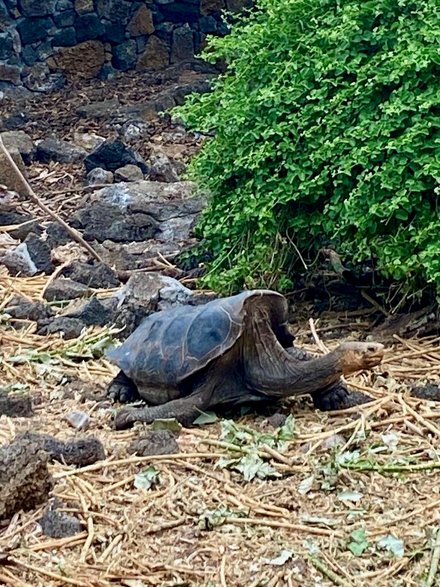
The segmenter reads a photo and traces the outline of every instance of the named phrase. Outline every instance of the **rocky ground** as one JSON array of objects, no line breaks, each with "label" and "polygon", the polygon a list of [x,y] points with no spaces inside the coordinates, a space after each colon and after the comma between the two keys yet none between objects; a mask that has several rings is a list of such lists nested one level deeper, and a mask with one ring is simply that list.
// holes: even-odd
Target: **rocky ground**
[{"label": "rocky ground", "polygon": [[[104,391],[116,370],[103,356],[103,348],[130,333],[146,314],[181,303],[199,304],[215,294],[196,290],[199,267],[181,261],[180,252],[195,242],[192,230],[206,199],[192,183],[181,179],[188,161],[204,140],[157,113],[180,101],[191,90],[205,91],[213,74],[199,65],[152,75],[128,73],[109,81],[80,82],[58,93],[22,103],[4,102],[0,105],[0,130],[4,142],[40,200],[80,233],[99,261],[29,198],[10,191],[21,188],[4,156],[0,156],[0,176],[10,189],[0,188],[0,443],[0,584],[20,586],[198,585],[202,586],[362,585],[434,585],[440,541],[439,525],[438,454],[440,447],[440,410],[437,403],[440,356],[437,336],[413,339],[389,331],[374,335],[387,343],[386,361],[373,372],[350,377],[350,386],[371,396],[368,406],[331,413],[316,413],[306,397],[265,413],[234,414],[234,420],[209,414],[195,428],[183,429],[167,421],[118,433],[112,427],[113,407]],[[317,353],[333,347],[342,339],[368,339],[380,308],[366,300],[330,306],[323,291],[319,304],[298,304],[296,294],[288,298],[297,306],[291,322],[300,344]],[[431,384],[422,399],[408,392],[416,384]],[[310,331],[309,316],[316,318]]]}]

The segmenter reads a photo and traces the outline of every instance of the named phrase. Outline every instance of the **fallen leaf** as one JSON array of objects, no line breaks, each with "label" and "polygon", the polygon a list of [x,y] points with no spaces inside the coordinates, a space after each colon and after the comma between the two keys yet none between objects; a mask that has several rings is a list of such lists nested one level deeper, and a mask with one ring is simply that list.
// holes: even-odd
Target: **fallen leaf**
[{"label": "fallen leaf", "polygon": [[218,421],[218,417],[217,416],[214,412],[208,411],[207,412],[203,412],[194,420],[193,424],[199,425],[201,426],[214,423]]},{"label": "fallen leaf", "polygon": [[135,488],[140,489],[149,489],[153,486],[157,484],[158,480],[158,476],[159,472],[156,467],[150,466],[144,470],[136,475],[135,474],[134,483]]},{"label": "fallen leaf", "polygon": [[337,496],[338,500],[343,501],[348,501],[356,503],[362,499],[363,495],[361,492],[347,490],[342,492]]},{"label": "fallen leaf", "polygon": [[385,536],[378,540],[377,545],[381,548],[390,552],[395,556],[399,558],[404,556],[404,541],[398,538],[392,534],[387,534],[389,535]]},{"label": "fallen leaf", "polygon": [[266,559],[262,560],[267,564],[268,564],[276,566],[281,566],[285,564],[288,560],[290,560],[293,555],[293,552],[289,550],[282,550],[280,554],[275,558],[270,560]]}]

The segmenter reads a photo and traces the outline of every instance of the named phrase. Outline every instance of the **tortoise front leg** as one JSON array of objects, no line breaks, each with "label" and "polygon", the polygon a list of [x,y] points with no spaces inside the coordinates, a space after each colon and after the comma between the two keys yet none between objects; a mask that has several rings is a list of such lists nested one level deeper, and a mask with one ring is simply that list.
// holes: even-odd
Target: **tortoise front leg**
[{"label": "tortoise front leg", "polygon": [[127,377],[123,371],[120,371],[116,377],[111,381],[107,389],[107,396],[114,401],[118,401],[122,403],[130,403],[139,400],[140,398],[139,392],[135,384],[131,379]]},{"label": "tortoise front leg", "polygon": [[149,424],[158,419],[170,419],[174,418],[184,426],[190,425],[200,414],[200,412],[209,407],[204,399],[204,393],[198,392],[183,398],[173,400],[158,406],[136,408],[128,407],[120,409],[116,414],[114,420],[115,429],[119,430],[129,428],[136,422],[143,422]]}]

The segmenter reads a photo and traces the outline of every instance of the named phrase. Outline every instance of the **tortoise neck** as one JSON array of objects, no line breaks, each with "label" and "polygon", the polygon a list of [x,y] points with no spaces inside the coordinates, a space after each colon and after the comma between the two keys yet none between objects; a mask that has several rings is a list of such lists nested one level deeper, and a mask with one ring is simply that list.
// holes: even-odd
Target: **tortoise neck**
[{"label": "tortoise neck", "polygon": [[245,363],[246,379],[256,391],[273,395],[286,396],[310,393],[326,387],[338,381],[342,373],[342,363],[339,352],[334,351],[324,356],[307,360],[302,360],[282,347],[272,330],[264,320],[257,320],[253,323],[252,336],[244,337],[246,348],[243,349],[243,359]]}]

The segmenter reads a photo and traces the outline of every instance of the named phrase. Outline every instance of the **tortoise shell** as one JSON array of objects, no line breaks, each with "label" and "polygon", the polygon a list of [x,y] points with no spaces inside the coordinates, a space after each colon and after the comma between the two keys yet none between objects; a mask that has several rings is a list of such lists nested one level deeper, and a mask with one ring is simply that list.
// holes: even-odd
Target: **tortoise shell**
[{"label": "tortoise shell", "polygon": [[284,338],[289,339],[284,346],[288,346],[294,338],[289,335],[285,325],[287,314],[287,301],[282,295],[270,290],[250,290],[230,297],[213,300],[201,306],[182,306],[169,310],[157,312],[147,317],[122,345],[107,352],[108,358],[118,366],[126,375],[136,383],[148,382],[150,386],[167,387],[179,387],[184,380],[192,376],[229,350],[245,332],[246,316],[255,311],[263,311],[272,328],[282,343]]}]

